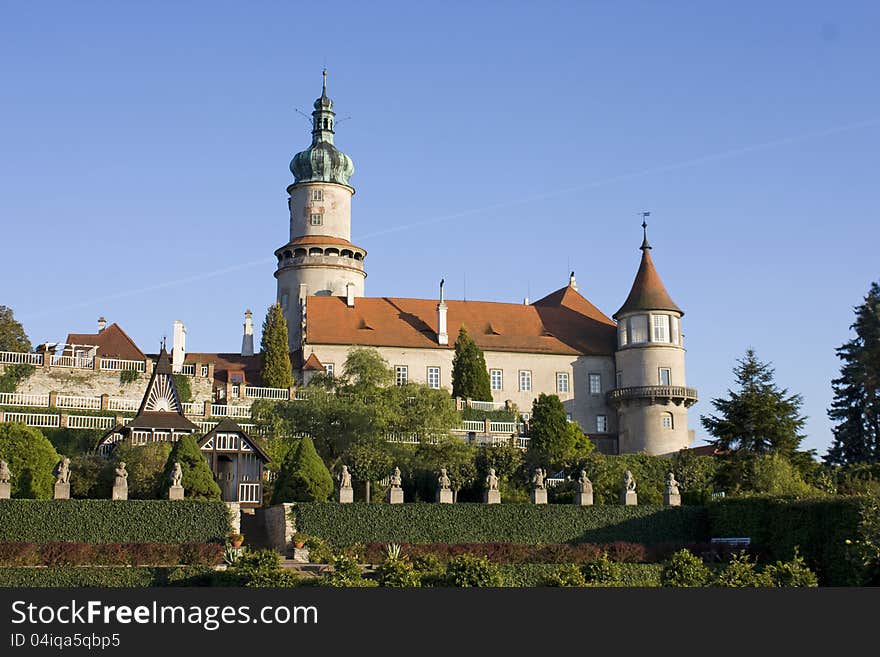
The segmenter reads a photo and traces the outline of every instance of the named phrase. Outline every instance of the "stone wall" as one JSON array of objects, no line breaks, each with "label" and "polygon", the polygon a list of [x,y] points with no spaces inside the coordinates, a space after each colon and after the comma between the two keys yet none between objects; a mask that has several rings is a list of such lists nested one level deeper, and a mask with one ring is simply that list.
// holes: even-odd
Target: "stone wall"
[{"label": "stone wall", "polygon": [[293,506],[293,503],[284,503],[266,508],[264,513],[265,527],[269,542],[271,547],[282,552],[286,552],[291,547],[291,538],[295,530],[294,523],[290,516],[290,512]]}]

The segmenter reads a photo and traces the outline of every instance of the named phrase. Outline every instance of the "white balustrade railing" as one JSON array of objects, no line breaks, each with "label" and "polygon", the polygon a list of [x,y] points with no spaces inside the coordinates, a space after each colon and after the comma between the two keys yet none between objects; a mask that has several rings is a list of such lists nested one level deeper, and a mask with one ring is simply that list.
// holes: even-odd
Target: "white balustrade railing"
[{"label": "white balustrade railing", "polygon": [[19,423],[34,427],[51,428],[55,428],[60,426],[60,415],[56,414],[38,414],[14,412],[4,412],[4,421],[11,423]]},{"label": "white balustrade railing", "polygon": [[100,357],[99,365],[102,370],[116,371],[131,370],[142,372],[146,371],[146,361],[129,360],[114,358]]},{"label": "white balustrade railing", "polygon": [[307,390],[301,388],[294,391],[293,400],[297,400],[300,401],[308,399],[308,394]]},{"label": "white balustrade railing", "polygon": [[215,427],[220,423],[217,421],[200,421],[196,423],[202,433],[205,434],[209,433]]},{"label": "white balustrade railing", "polygon": [[290,390],[283,388],[257,387],[253,386],[244,386],[245,397],[255,399],[267,399],[288,400],[290,396]]},{"label": "white balustrade railing", "polygon": [[63,395],[56,396],[56,408],[89,410],[101,410],[101,397],[83,397]]},{"label": "white balustrade railing", "polygon": [[49,394],[43,394],[9,393],[0,393],[0,405],[24,406],[45,407],[49,407]]},{"label": "white balustrade railing", "polygon": [[117,425],[114,417],[100,416],[69,415],[67,419],[67,427],[77,429],[110,429]]},{"label": "white balustrade railing", "polygon": [[516,436],[515,441],[516,439],[516,446],[521,449],[528,449],[530,438],[526,436]]},{"label": "white balustrade railing", "polygon": [[219,404],[211,404],[211,415],[215,417],[224,417],[247,418],[251,417],[250,407],[244,406],[223,405]]},{"label": "white balustrade railing", "polygon": [[0,351],[0,363],[5,364],[18,364],[43,365],[43,354],[38,353],[18,352],[10,352]]},{"label": "white balustrade railing", "polygon": [[140,400],[120,398],[115,398],[111,397],[108,401],[108,410],[127,412],[135,412],[139,409],[141,401]]},{"label": "white balustrade railing", "polygon": [[483,421],[469,420],[464,420],[460,429],[460,430],[467,431],[472,431],[483,432],[485,429],[485,424]]},{"label": "white balustrade railing", "polygon": [[204,416],[204,404],[196,402],[182,402],[183,412],[185,415],[198,416]]},{"label": "white balustrade railing", "polygon": [[72,368],[85,369],[93,369],[94,357],[69,356],[65,356],[52,356],[50,365],[54,367]]},{"label": "white balustrade railing", "polygon": [[514,422],[490,422],[490,433],[498,433],[513,434],[517,433],[517,424]]},{"label": "white balustrade railing", "polygon": [[195,376],[196,372],[195,371],[195,364],[183,364],[181,368],[181,372],[179,373],[189,376]]},{"label": "white balustrade railing", "polygon": [[472,408],[479,410],[487,411],[502,410],[506,408],[505,403],[503,402],[476,401],[472,400],[466,403]]},{"label": "white balustrade railing", "polygon": [[262,501],[261,483],[240,483],[238,501],[241,503],[261,503]]}]

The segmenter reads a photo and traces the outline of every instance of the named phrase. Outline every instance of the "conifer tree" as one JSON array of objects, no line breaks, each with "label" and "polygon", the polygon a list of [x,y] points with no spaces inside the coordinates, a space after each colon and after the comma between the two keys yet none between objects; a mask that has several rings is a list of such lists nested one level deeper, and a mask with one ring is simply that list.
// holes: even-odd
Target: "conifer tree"
[{"label": "conifer tree", "polygon": [[728,390],[728,398],[719,398],[712,400],[712,404],[718,412],[718,416],[700,416],[703,427],[716,438],[712,442],[718,449],[732,451],[744,455],[777,453],[790,458],[804,437],[800,434],[806,419],[799,414],[803,399],[799,394],[789,395],[787,389],[779,389],[774,380],[774,370],[766,363],[759,361],[753,349],[749,348],[733,370],[738,386],[738,391]]},{"label": "conifer tree", "polygon": [[455,354],[453,360],[452,377],[453,397],[484,401],[492,401],[492,396],[489,377],[483,353],[470,336],[464,326],[461,326],[455,345]]},{"label": "conifer tree", "polygon": [[276,303],[269,307],[262,329],[261,344],[261,374],[264,385],[268,387],[289,388],[293,385],[293,379],[288,340],[288,328],[280,304]]},{"label": "conifer tree", "polygon": [[827,416],[836,423],[833,429],[834,439],[825,459],[828,464],[880,463],[880,284],[873,282],[862,304],[854,308],[856,319],[850,328],[857,334],[835,351],[842,362],[840,376],[832,381],[834,397]]},{"label": "conifer tree", "polygon": [[272,504],[299,501],[305,502],[312,501],[326,502],[334,492],[334,484],[332,476],[315,449],[312,439],[308,437],[303,437],[295,449],[291,450],[286,457],[278,476],[273,493]]},{"label": "conifer tree", "polygon": [[529,427],[530,440],[526,457],[531,467],[550,467],[555,469],[568,467],[588,456],[594,447],[575,422],[569,422],[564,406],[558,396],[554,394],[549,395],[542,393],[534,400]]},{"label": "conifer tree", "polygon": [[161,492],[162,497],[166,498],[171,482],[174,463],[179,461],[182,472],[182,485],[184,489],[186,498],[221,500],[221,490],[216,481],[204,455],[198,446],[195,437],[188,435],[183,435],[174,445],[168,457],[163,474]]}]

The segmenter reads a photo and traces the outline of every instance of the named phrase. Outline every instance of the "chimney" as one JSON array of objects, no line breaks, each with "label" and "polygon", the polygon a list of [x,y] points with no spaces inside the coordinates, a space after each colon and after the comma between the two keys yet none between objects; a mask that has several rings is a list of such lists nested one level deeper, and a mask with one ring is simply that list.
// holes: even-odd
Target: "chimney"
[{"label": "chimney", "polygon": [[529,305],[530,303],[529,297],[524,297],[523,301],[523,305]]},{"label": "chimney", "polygon": [[185,358],[185,353],[186,329],[181,320],[175,320],[173,331],[172,354],[172,372],[177,373],[181,373]]},{"label": "chimney", "polygon": [[106,322],[107,324],[105,317],[102,316],[98,318],[98,333],[102,332],[106,327]]},{"label": "chimney", "polygon": [[439,345],[448,345],[449,341],[447,329],[447,305],[444,299],[444,287],[445,279],[442,279],[440,283],[440,300],[437,306],[438,322],[438,331],[437,340]]},{"label": "chimney", "polygon": [[569,285],[573,290],[578,291],[578,288],[577,283],[575,277],[575,273],[573,270],[570,275]]},{"label": "chimney", "polygon": [[254,342],[253,331],[252,312],[249,308],[245,313],[245,318],[241,351],[241,356],[254,356]]},{"label": "chimney", "polygon": [[354,292],[355,285],[352,283],[346,283],[346,303],[348,307],[354,307],[355,303],[355,290]]}]

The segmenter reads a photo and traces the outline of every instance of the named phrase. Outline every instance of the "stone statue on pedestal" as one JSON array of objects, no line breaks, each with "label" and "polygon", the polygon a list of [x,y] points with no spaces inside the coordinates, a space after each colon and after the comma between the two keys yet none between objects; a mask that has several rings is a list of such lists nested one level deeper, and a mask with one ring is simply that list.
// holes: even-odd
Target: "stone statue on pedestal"
[{"label": "stone statue on pedestal", "polygon": [[338,478],[340,488],[352,488],[351,475],[346,464],[341,466],[341,471]]},{"label": "stone statue on pedestal", "polygon": [[541,468],[536,468],[532,477],[533,489],[531,492],[531,499],[534,504],[547,504],[548,498],[545,482],[546,472]]},{"label": "stone statue on pedestal", "polygon": [[343,464],[340,472],[338,476],[339,487],[338,494],[338,503],[353,503],[353,495],[352,478],[347,466]]},{"label": "stone statue on pedestal", "polygon": [[637,505],[636,482],[631,472],[627,469],[624,473],[623,480],[623,489],[621,493],[621,503],[625,505]]},{"label": "stone statue on pedestal", "polygon": [[70,485],[69,480],[70,476],[69,465],[71,460],[67,457],[62,457],[53,470],[53,474],[56,478],[54,489],[54,499],[70,499]]},{"label": "stone statue on pedestal", "polygon": [[112,493],[112,500],[127,500],[128,491],[127,478],[128,474],[125,468],[125,462],[120,462],[115,469],[115,478]]},{"label": "stone statue on pedestal", "polygon": [[484,499],[485,503],[490,504],[500,503],[500,492],[498,488],[499,481],[494,468],[490,468],[487,476],[485,480],[486,488],[484,495]]},{"label": "stone statue on pedestal", "polygon": [[542,468],[536,468],[533,475],[532,481],[535,489],[545,489],[545,479],[546,475]]},{"label": "stone statue on pedestal", "polygon": [[451,490],[451,481],[448,476],[446,468],[442,466],[438,480],[438,488],[436,496],[436,501],[439,503],[453,503],[453,494]]},{"label": "stone statue on pedestal", "polygon": [[575,504],[582,506],[589,506],[593,505],[593,487],[591,482],[587,475],[586,471],[582,469],[577,480],[577,489],[575,493]]},{"label": "stone statue on pedestal", "polygon": [[490,468],[486,480],[487,490],[498,490],[498,478],[495,473],[495,468]]},{"label": "stone statue on pedestal", "polygon": [[402,481],[400,467],[395,467],[394,471],[390,478],[390,487],[387,494],[387,501],[392,504],[396,504],[403,503],[404,500],[403,491],[401,487]]},{"label": "stone statue on pedestal", "polygon": [[184,490],[182,484],[182,470],[179,462],[175,462],[173,468],[171,475],[171,485],[168,492],[168,498],[171,500],[182,500],[184,497]]},{"label": "stone statue on pedestal", "polygon": [[390,482],[391,486],[396,488],[400,487],[402,482],[401,477],[401,472],[399,468],[395,466],[394,472],[391,477]]},{"label": "stone statue on pedestal", "polygon": [[668,506],[681,506],[681,497],[679,487],[679,483],[675,478],[674,473],[670,472],[667,474],[666,487],[664,493],[664,503]]},{"label": "stone statue on pedestal", "polygon": [[438,479],[438,485],[441,490],[446,490],[450,489],[451,483],[450,479],[448,476],[447,471],[445,467],[442,467]]},{"label": "stone statue on pedestal", "polygon": [[6,462],[0,458],[0,499],[9,499],[11,496],[11,473]]}]

